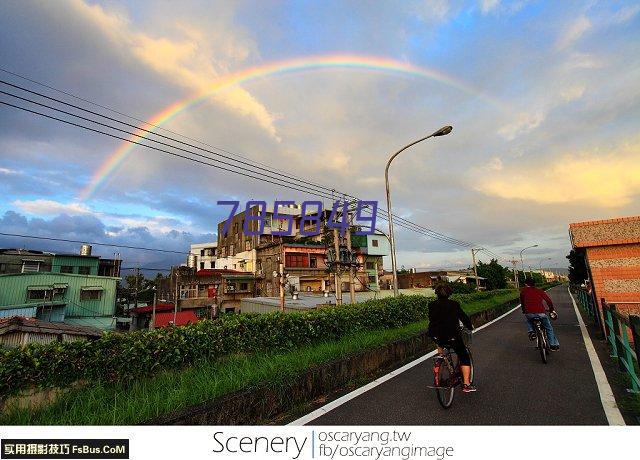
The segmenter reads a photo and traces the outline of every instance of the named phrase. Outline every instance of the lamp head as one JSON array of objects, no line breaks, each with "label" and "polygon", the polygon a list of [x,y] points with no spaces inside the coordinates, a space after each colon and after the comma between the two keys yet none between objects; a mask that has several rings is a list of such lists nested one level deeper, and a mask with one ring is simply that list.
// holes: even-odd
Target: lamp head
[{"label": "lamp head", "polygon": [[453,129],[452,126],[444,126],[432,134],[433,137],[443,136],[449,134],[452,130]]}]

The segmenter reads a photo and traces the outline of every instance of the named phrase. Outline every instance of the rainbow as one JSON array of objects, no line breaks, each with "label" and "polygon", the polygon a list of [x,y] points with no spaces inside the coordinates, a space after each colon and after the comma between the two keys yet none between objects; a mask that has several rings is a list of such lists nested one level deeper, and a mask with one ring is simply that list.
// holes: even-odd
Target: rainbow
[{"label": "rainbow", "polygon": [[[396,74],[432,80],[454,88],[478,98],[502,110],[507,110],[500,101],[485,94],[462,80],[435,70],[416,66],[406,62],[386,58],[371,56],[337,55],[323,55],[269,63],[247,69],[221,77],[212,82],[210,86],[204,90],[177,101],[166,107],[147,120],[143,128],[153,131],[185,111],[203,102],[216,93],[243,83],[270,76],[334,68],[353,69]],[[95,172],[87,186],[80,192],[79,199],[83,201],[89,199],[97,191],[128,157],[137,145],[124,141],[101,165]],[[139,130],[135,133],[142,137],[130,136],[131,140],[140,140],[151,133]]]}]

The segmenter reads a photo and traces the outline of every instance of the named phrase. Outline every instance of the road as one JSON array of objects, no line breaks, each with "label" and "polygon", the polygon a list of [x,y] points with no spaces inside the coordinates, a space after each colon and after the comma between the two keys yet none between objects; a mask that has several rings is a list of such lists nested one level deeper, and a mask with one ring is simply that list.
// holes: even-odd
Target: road
[{"label": "road", "polygon": [[532,342],[528,340],[522,314],[519,309],[509,315],[474,334],[472,349],[474,356],[476,393],[464,394],[457,388],[453,406],[449,410],[441,409],[434,390],[426,387],[432,383],[432,359],[427,360],[308,423],[314,425],[605,425],[607,421],[600,399],[595,379],[572,303],[565,286],[559,286],[549,291],[560,317],[553,324],[561,346],[560,351],[552,354],[547,365],[543,364]]}]

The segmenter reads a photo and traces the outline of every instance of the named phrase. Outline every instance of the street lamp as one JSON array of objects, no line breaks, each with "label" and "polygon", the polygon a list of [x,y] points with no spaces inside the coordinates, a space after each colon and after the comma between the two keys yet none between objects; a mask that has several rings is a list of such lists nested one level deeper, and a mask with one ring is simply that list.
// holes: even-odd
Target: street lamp
[{"label": "street lamp", "polygon": [[525,273],[525,269],[523,259],[523,252],[528,249],[536,247],[538,247],[538,244],[536,244],[523,248],[520,252],[520,256],[522,267],[523,274]]},{"label": "street lamp", "polygon": [[453,130],[452,126],[445,126],[430,135],[415,141],[405,146],[392,155],[388,161],[385,170],[385,177],[386,193],[389,227],[389,240],[391,248],[391,255],[394,297],[398,296],[398,287],[396,261],[395,241],[393,224],[393,220],[391,200],[388,174],[391,163],[399,154],[408,148],[429,138],[443,136],[448,134]]},{"label": "street lamp", "polygon": [[544,279],[546,280],[546,277],[542,271],[542,263],[545,261],[549,261],[553,259],[550,257],[547,258],[541,259],[541,261],[539,263],[539,270]]}]

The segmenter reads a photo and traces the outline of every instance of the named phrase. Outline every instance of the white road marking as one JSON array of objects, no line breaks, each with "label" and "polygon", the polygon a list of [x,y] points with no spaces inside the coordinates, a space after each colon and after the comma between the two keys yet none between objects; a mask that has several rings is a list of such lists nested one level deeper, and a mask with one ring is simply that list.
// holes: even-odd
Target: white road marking
[{"label": "white road marking", "polygon": [[603,408],[609,425],[613,425],[622,426],[626,425],[618,407],[605,373],[580,313],[574,298],[569,290],[569,294],[571,298],[581,331],[586,348],[595,378]]},{"label": "white road marking", "polygon": [[[355,390],[343,396],[288,424],[292,426],[299,426],[304,425],[357,397],[400,374],[423,362],[436,354],[435,350],[423,356]],[[520,304],[506,313],[491,321],[475,329],[473,333],[477,332],[507,316],[520,307]]]}]

